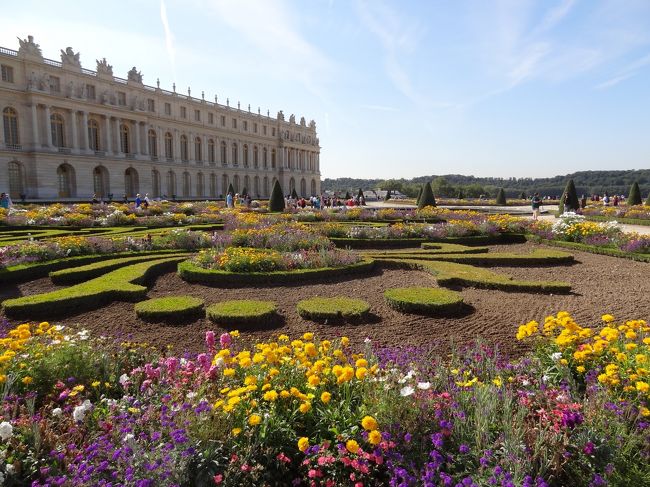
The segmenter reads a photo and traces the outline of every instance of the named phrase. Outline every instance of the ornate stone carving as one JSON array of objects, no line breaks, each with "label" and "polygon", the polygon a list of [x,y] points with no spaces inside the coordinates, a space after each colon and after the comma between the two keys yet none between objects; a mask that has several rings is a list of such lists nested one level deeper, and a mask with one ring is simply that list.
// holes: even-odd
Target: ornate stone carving
[{"label": "ornate stone carving", "polygon": [[305,127],[306,123],[304,116],[300,118],[300,125]]},{"label": "ornate stone carving", "polygon": [[310,129],[316,130],[316,124],[314,120],[312,119],[309,124]]},{"label": "ornate stone carving", "polygon": [[61,59],[64,66],[71,66],[81,68],[80,59],[80,52],[75,53],[71,47],[67,47],[65,51],[61,49]]},{"label": "ornate stone carving", "polygon": [[96,59],[97,66],[96,70],[98,74],[110,75],[111,77],[113,74],[113,69],[112,65],[108,64],[105,57],[101,61],[97,60]]},{"label": "ornate stone carving", "polygon": [[134,66],[128,73],[128,81],[134,81],[132,82],[142,83],[142,76],[141,72],[137,71],[136,67]]},{"label": "ornate stone carving", "polygon": [[291,114],[289,120],[290,123],[295,124],[295,115],[293,114]]},{"label": "ornate stone carving", "polygon": [[42,53],[39,44],[35,43],[33,36],[29,35],[27,39],[22,39],[18,38],[20,46],[19,50],[19,54],[24,55],[29,55],[38,57],[42,58]]},{"label": "ornate stone carving", "polygon": [[285,118],[282,110],[280,110],[277,115],[277,119],[284,122]]}]

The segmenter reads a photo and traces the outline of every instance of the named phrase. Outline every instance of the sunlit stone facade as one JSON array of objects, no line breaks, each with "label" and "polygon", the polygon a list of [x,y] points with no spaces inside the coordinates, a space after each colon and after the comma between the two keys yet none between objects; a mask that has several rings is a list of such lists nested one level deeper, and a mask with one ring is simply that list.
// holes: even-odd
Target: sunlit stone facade
[{"label": "sunlit stone facade", "polygon": [[8,191],[14,199],[86,200],[93,197],[121,199],[125,193],[130,199],[137,193],[163,198],[202,199],[224,197],[230,183],[237,193],[246,189],[253,198],[268,198],[275,179],[279,180],[285,195],[294,189],[301,197],[320,194],[320,149],[315,122],[306,123],[303,117],[297,124],[292,114],[287,122],[281,111],[274,118],[249,109],[222,104],[191,96],[190,89],[186,95],[142,84],[142,76],[134,67],[125,79],[114,77],[112,68],[105,60],[97,61],[96,72],[82,68],[78,55],[70,48],[61,51],[61,62],[43,58],[39,47],[31,37],[20,41],[19,51],[0,47],[0,107],[3,117],[0,135],[0,191]]}]

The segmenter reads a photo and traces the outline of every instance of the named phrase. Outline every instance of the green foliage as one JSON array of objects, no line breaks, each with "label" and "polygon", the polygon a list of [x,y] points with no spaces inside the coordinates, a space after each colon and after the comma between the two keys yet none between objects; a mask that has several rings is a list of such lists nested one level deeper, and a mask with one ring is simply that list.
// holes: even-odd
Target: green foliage
[{"label": "green foliage", "polygon": [[523,200],[527,199],[526,192],[524,191],[522,191],[519,197]]},{"label": "green foliage", "polygon": [[398,252],[388,253],[369,253],[368,256],[372,258],[380,258],[385,257],[409,259],[430,260],[463,263],[461,264],[496,266],[508,266],[549,265],[568,264],[574,261],[573,255],[565,252],[547,249],[536,249],[528,254],[519,254],[502,252],[498,253],[468,252],[456,253],[429,251]]},{"label": "green foliage", "polygon": [[233,183],[229,183],[228,189],[227,193],[229,193],[233,195],[234,197],[235,193],[234,188],[232,184]]},{"label": "green foliage", "polygon": [[630,206],[637,205],[641,205],[642,201],[640,190],[638,183],[635,181],[632,185],[628,197],[627,204]]},{"label": "green foliage", "polygon": [[201,315],[204,307],[204,302],[202,299],[190,296],[170,296],[152,299],[136,303],[134,307],[136,315],[143,320],[154,321],[163,321],[167,320],[174,321],[180,321],[186,319],[192,319]]},{"label": "green foliage", "polygon": [[357,196],[360,200],[364,196],[362,188],[359,188],[357,195]]},{"label": "green foliage", "polygon": [[499,189],[496,196],[496,204],[499,205],[505,205],[507,204],[505,192],[503,188],[499,188]]},{"label": "green foliage", "polygon": [[392,190],[388,189],[385,196],[384,200],[386,201],[390,200],[391,196],[391,191]]},{"label": "green foliage", "polygon": [[463,298],[459,293],[445,289],[418,287],[412,287],[410,288],[399,288],[389,289],[384,292],[384,296],[386,301],[389,306],[401,312],[431,315],[459,310],[463,303]]},{"label": "green foliage", "polygon": [[126,266],[80,284],[46,293],[27,296],[6,300],[2,303],[6,316],[21,317],[33,319],[40,318],[47,318],[52,316],[95,309],[115,300],[134,301],[143,300],[148,289],[141,284],[151,277],[168,271],[186,257],[170,257]]},{"label": "green foliage", "polygon": [[418,189],[416,200],[416,205],[419,205],[420,198],[422,194],[422,186],[419,186]]},{"label": "green foliage", "polygon": [[235,326],[274,325],[277,318],[277,307],[275,303],[271,301],[243,300],[234,300],[221,302],[210,306],[206,309],[206,315],[208,319],[218,324],[229,326]]},{"label": "green foliage", "polygon": [[302,318],[316,321],[333,320],[346,320],[348,321],[359,320],[367,317],[370,311],[370,306],[365,300],[343,297],[324,298],[318,297],[311,298],[299,301],[297,305],[297,309],[298,313]]},{"label": "green foliage", "polygon": [[344,199],[347,200],[349,200],[351,197],[351,195],[349,191],[346,191]]},{"label": "green foliage", "polygon": [[294,199],[298,199],[298,195],[295,188],[291,191],[291,197]]},{"label": "green foliage", "polygon": [[246,187],[245,186],[242,190],[241,196],[244,197],[248,195],[248,191]]},{"label": "green foliage", "polygon": [[273,187],[271,195],[269,201],[269,212],[282,212],[285,208],[285,203],[284,196],[280,184],[278,180],[276,180]]},{"label": "green foliage", "polygon": [[647,198],[645,202],[646,207],[647,206],[650,206],[650,193],[649,193]]},{"label": "green foliage", "polygon": [[427,206],[436,206],[436,202],[432,191],[431,184],[425,183],[422,187],[422,191],[418,203],[418,209],[421,209]]},{"label": "green foliage", "polygon": [[563,204],[563,211],[575,211],[580,208],[579,202],[578,198],[577,193],[573,179],[570,179],[567,183],[564,193],[565,198]]}]

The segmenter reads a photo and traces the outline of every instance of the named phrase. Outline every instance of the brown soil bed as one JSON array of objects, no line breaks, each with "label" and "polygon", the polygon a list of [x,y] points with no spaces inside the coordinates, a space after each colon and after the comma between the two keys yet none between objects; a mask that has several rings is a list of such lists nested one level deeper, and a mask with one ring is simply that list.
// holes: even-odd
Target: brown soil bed
[{"label": "brown soil bed", "polygon": [[[436,318],[402,314],[386,306],[382,291],[394,287],[419,286],[436,286],[434,278],[425,272],[401,270],[381,270],[351,279],[332,279],[294,286],[257,287],[223,289],[186,283],[173,273],[159,277],[152,285],[148,294],[151,298],[172,295],[191,295],[204,299],[207,305],[223,300],[238,299],[255,299],[276,301],[284,322],[272,330],[252,330],[241,333],[245,340],[265,339],[283,333],[295,338],[308,330],[323,338],[333,338],[345,335],[360,345],[367,336],[380,346],[429,346],[442,353],[450,351],[453,345],[466,345],[478,338],[507,352],[518,355],[525,349],[514,337],[519,325],[531,320],[543,321],[544,317],[562,310],[569,311],[582,325],[599,325],[602,313],[611,313],[618,319],[650,319],[650,308],[648,276],[649,264],[624,259],[572,251],[578,263],[568,266],[538,267],[500,267],[493,270],[512,275],[515,279],[568,281],[573,286],[573,293],[569,295],[545,295],[464,288],[461,292],[465,301],[474,310],[461,316]],[[150,324],[136,318],[132,303],[116,302],[101,309],[54,321],[63,325],[84,327],[94,333],[112,336],[119,340],[145,341],[162,348],[170,343],[177,352],[202,351],[204,332],[211,329],[219,332],[225,331],[203,318],[183,325]],[[362,298],[371,304],[372,321],[361,324],[320,324],[304,320],[297,314],[296,305],[299,300],[315,296],[333,297],[338,295]],[[48,278],[0,289],[0,299],[48,291],[56,288]],[[525,244],[491,247],[491,251],[508,251],[526,253],[534,249],[537,244]]]}]

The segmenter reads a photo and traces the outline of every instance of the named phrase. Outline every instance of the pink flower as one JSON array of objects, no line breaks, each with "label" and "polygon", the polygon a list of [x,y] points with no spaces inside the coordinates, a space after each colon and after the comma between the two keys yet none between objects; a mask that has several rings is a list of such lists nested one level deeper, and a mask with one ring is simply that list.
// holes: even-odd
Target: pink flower
[{"label": "pink flower", "polygon": [[214,476],[213,479],[215,483],[216,484],[220,484],[223,480],[223,476],[222,474],[218,474]]},{"label": "pink flower", "polygon": [[220,344],[223,349],[228,348],[232,342],[232,339],[229,333],[223,333],[220,337]]},{"label": "pink flower", "polygon": [[216,342],[215,338],[215,334],[214,331],[207,331],[205,334],[205,339],[206,345],[209,350],[213,350]]}]

